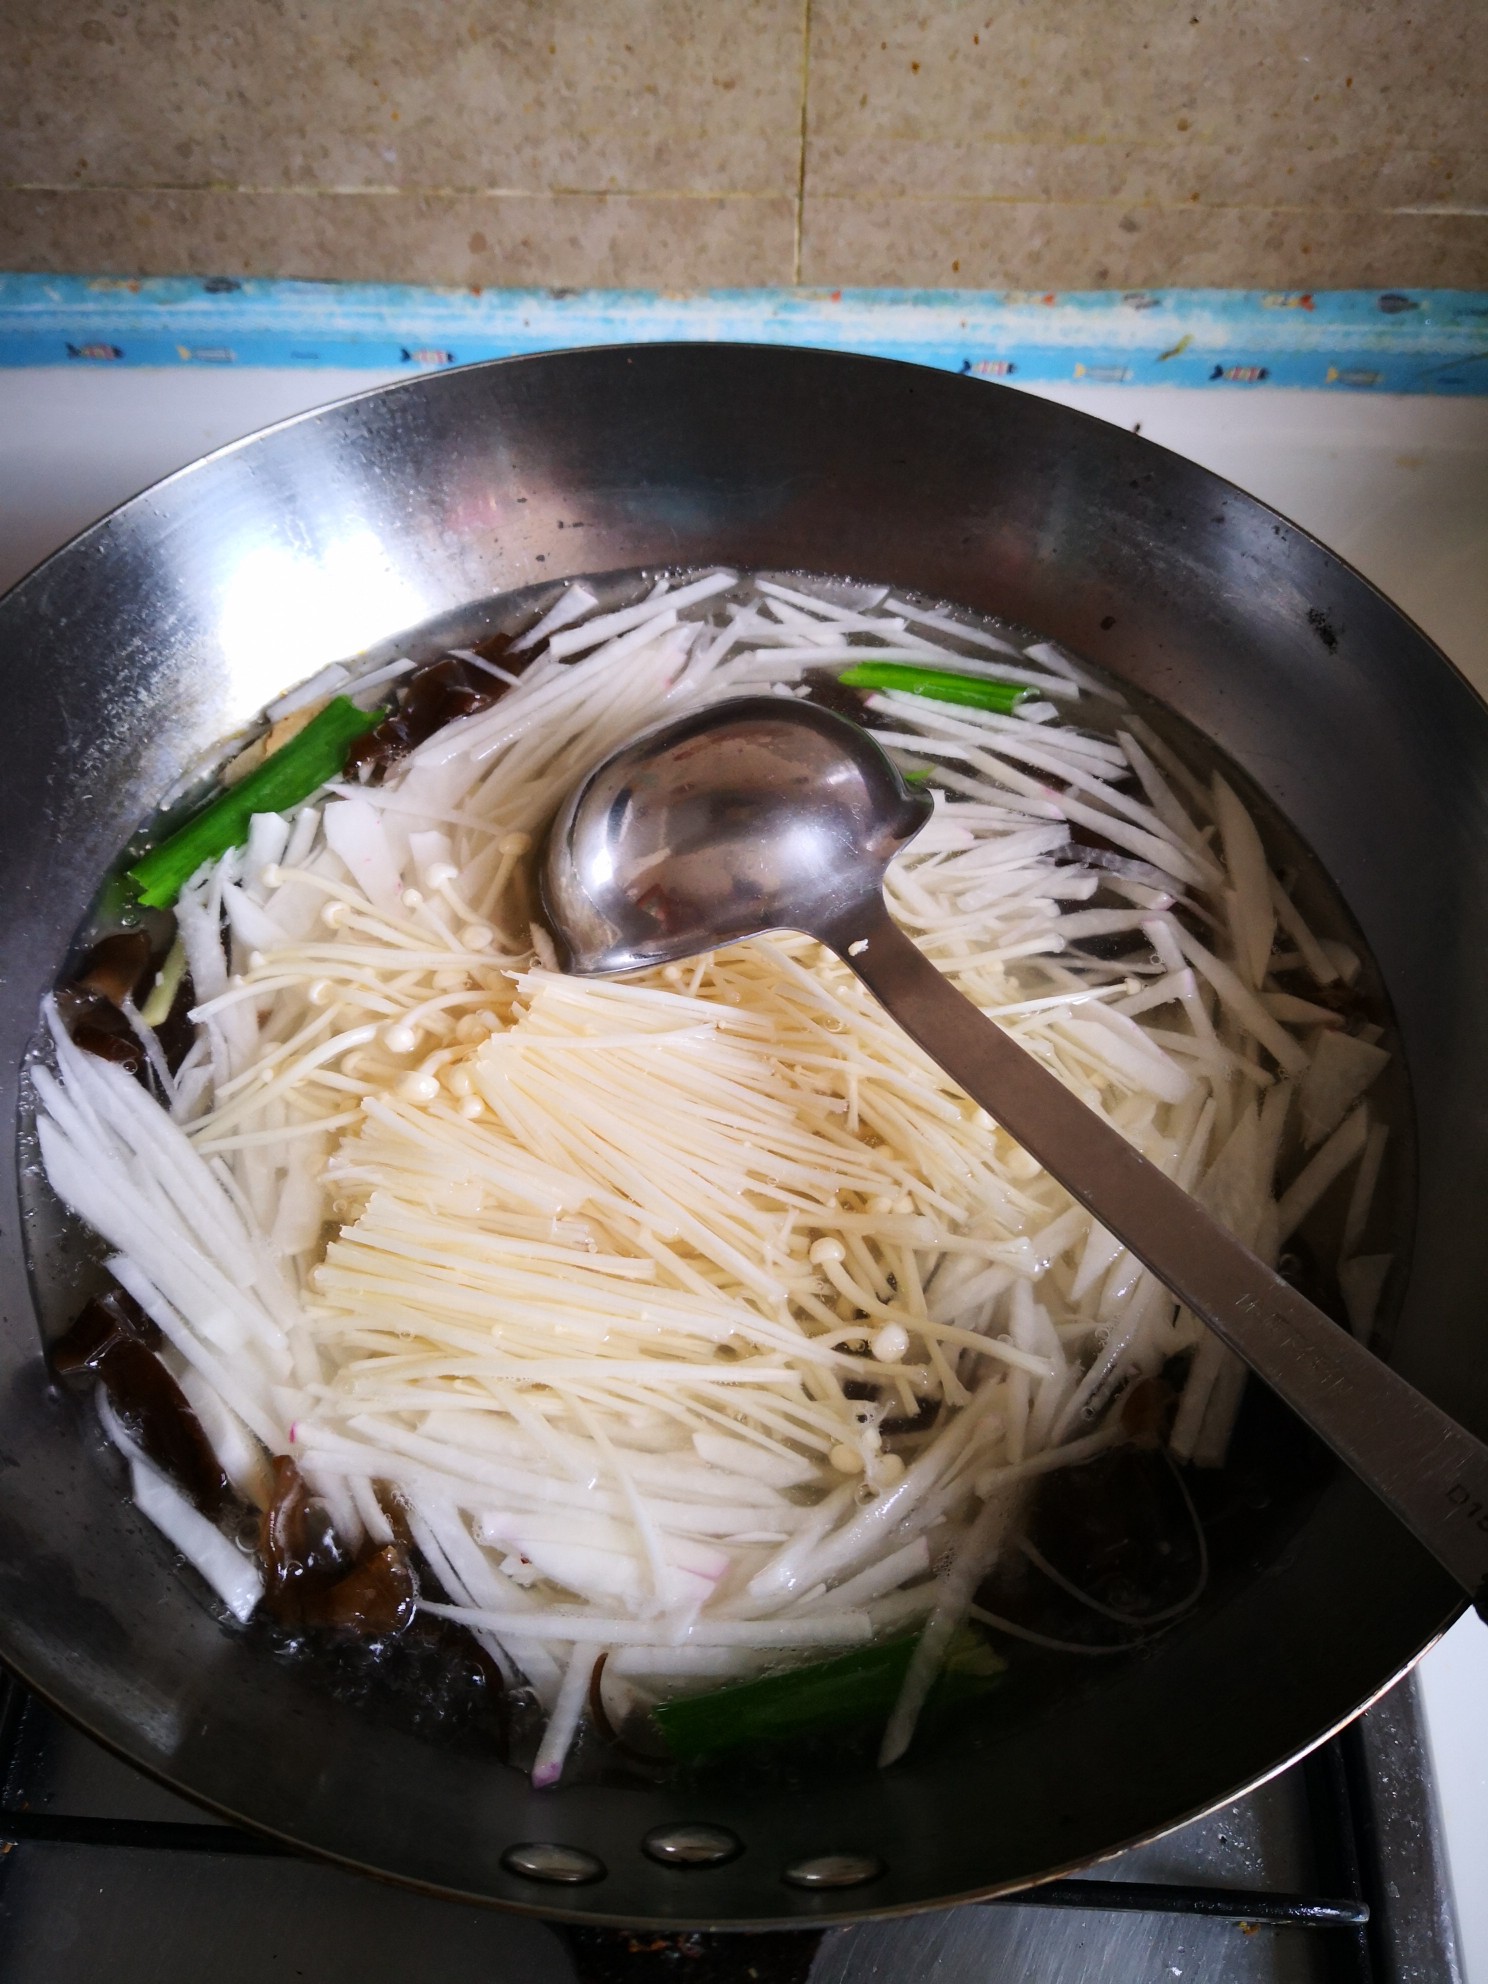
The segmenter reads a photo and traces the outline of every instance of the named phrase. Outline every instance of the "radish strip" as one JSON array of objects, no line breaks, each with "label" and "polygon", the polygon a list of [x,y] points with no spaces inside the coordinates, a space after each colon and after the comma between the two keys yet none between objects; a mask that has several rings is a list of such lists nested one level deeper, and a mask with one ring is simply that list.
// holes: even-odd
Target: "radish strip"
[{"label": "radish strip", "polygon": [[141,1458],[131,1461],[131,1494],[138,1508],[194,1567],[241,1624],[253,1615],[262,1594],[262,1577],[256,1562],[238,1550],[150,1464]]},{"label": "radish strip", "polygon": [[1361,1103],[1332,1134],[1283,1194],[1277,1205],[1278,1240],[1285,1241],[1318,1202],[1328,1188],[1363,1152],[1368,1132],[1369,1119],[1367,1107]]},{"label": "radish strip", "polygon": [[1270,892],[1270,876],[1261,840],[1250,815],[1227,782],[1216,774],[1212,782],[1216,817],[1224,847],[1225,861],[1232,883],[1235,912],[1236,950],[1243,978],[1252,990],[1263,983],[1271,953],[1275,919]]},{"label": "radish strip", "polygon": [[1339,1124],[1351,1108],[1371,1086],[1391,1058],[1383,1049],[1349,1034],[1331,1031],[1321,1039],[1300,1088],[1299,1099],[1303,1144],[1309,1148],[1317,1144]]},{"label": "radish strip", "polygon": [[1169,926],[1179,946],[1191,963],[1212,986],[1222,1002],[1234,1015],[1243,1028],[1253,1035],[1288,1074],[1302,1074],[1308,1064],[1308,1057],[1303,1049],[1266,1011],[1233,970],[1201,945],[1181,924],[1172,921]]},{"label": "radish strip", "polygon": [[1273,874],[1269,884],[1272,902],[1282,928],[1296,945],[1310,974],[1318,984],[1337,983],[1339,974],[1336,966],[1315,937],[1277,878]]},{"label": "radish strip", "polygon": [[1003,1497],[989,1498],[959,1543],[952,1564],[941,1580],[934,1608],[918,1642],[884,1733],[878,1757],[880,1769],[893,1764],[905,1753],[911,1743],[918,1718],[943,1663],[952,1637],[964,1620],[974,1592],[988,1572],[1000,1548],[1012,1513]]},{"label": "radish strip", "polygon": [[556,1784],[561,1776],[564,1761],[577,1731],[593,1669],[601,1648],[593,1642],[580,1640],[575,1644],[531,1771],[531,1781],[535,1789],[544,1789]]},{"label": "radish strip", "polygon": [[598,605],[598,599],[582,584],[577,583],[569,586],[551,608],[528,631],[513,642],[510,651],[515,654],[542,644],[548,637],[593,611]]}]

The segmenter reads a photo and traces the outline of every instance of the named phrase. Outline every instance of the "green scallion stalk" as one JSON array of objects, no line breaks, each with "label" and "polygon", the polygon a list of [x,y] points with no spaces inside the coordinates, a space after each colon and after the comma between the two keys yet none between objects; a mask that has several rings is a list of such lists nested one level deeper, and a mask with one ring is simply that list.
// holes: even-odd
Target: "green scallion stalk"
[{"label": "green scallion stalk", "polygon": [[1035,693],[1030,687],[948,670],[934,669],[899,663],[867,661],[853,665],[840,673],[839,681],[854,688],[906,692],[933,700],[1007,714]]},{"label": "green scallion stalk", "polygon": [[171,907],[184,884],[201,865],[246,842],[253,814],[281,812],[301,801],[343,770],[349,743],[382,720],[382,710],[363,711],[346,697],[336,697],[299,733],[239,783],[219,795],[168,839],[142,856],[126,873],[137,884],[140,904],[154,909]]},{"label": "green scallion stalk", "polygon": [[[823,1662],[658,1705],[651,1714],[673,1756],[689,1761],[745,1746],[824,1733],[887,1716],[899,1694],[917,1639],[913,1634],[851,1651]],[[976,1633],[964,1627],[952,1640],[945,1665],[928,1700],[930,1709],[969,1699],[996,1686],[1006,1664]]]}]

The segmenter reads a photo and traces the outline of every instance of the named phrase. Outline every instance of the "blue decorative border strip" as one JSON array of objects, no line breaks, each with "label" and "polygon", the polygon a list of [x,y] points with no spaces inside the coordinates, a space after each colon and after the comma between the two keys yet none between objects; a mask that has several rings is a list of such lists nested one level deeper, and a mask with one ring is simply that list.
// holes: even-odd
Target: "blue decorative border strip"
[{"label": "blue decorative border strip", "polygon": [[0,366],[245,366],[420,369],[563,347],[684,339],[805,345],[909,359],[973,376],[1031,382],[1311,387],[1352,392],[1467,394],[1488,392],[1488,293],[1461,291],[1248,292],[1219,290],[1107,293],[814,290],[721,291],[674,296],[640,291],[469,290],[209,278],[130,279],[0,274]]}]

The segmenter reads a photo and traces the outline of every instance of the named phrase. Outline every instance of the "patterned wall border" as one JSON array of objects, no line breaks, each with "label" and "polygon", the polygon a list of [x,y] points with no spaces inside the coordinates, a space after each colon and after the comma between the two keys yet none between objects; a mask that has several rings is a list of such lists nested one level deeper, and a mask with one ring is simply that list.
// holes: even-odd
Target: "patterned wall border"
[{"label": "patterned wall border", "polygon": [[1488,394],[1488,293],[1460,291],[1279,292],[1196,290],[1138,292],[724,291],[679,295],[632,291],[480,290],[203,278],[139,279],[0,274],[0,366],[329,367],[409,371],[560,347],[681,339],[799,344],[905,358],[974,376],[1029,382],[1309,387],[1348,392]]}]

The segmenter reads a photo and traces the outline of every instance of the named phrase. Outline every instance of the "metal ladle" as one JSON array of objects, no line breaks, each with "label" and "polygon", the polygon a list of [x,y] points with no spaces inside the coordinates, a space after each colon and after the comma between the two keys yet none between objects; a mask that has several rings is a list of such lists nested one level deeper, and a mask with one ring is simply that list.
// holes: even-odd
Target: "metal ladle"
[{"label": "metal ladle", "polygon": [[951,985],[889,917],[881,887],[888,864],[930,819],[930,798],[907,787],[870,734],[834,714],[788,697],[755,696],[713,704],[643,734],[588,774],[554,821],[543,857],[542,898],[567,970],[601,976],[677,961],[771,930],[803,931],[837,953],[922,1049],[1262,1378],[1385,1503],[1488,1614],[1488,1450],[1277,1275]]}]

